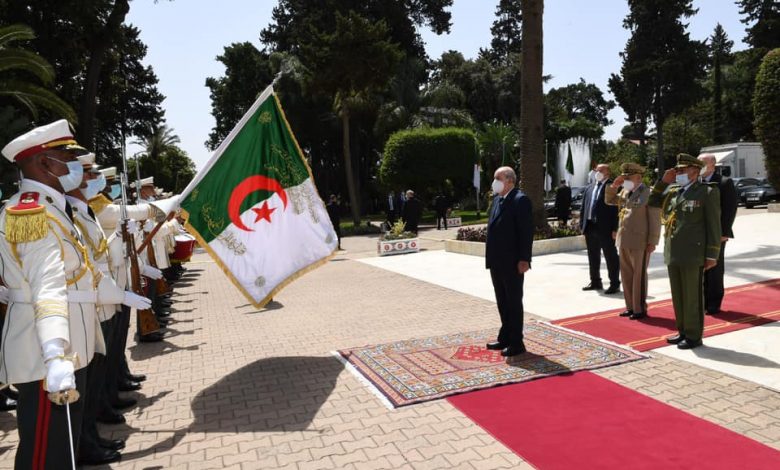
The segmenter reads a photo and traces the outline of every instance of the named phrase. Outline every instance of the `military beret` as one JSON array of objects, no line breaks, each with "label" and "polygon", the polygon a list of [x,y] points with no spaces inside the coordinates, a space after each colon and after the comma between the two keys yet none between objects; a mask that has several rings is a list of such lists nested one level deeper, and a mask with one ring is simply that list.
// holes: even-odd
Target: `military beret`
[{"label": "military beret", "polygon": [[645,173],[646,169],[642,166],[636,163],[623,163],[620,168],[622,173],[622,176],[641,175]]},{"label": "military beret", "polygon": [[677,155],[677,163],[675,168],[683,168],[690,167],[703,168],[704,164],[705,163],[688,154],[681,153]]}]

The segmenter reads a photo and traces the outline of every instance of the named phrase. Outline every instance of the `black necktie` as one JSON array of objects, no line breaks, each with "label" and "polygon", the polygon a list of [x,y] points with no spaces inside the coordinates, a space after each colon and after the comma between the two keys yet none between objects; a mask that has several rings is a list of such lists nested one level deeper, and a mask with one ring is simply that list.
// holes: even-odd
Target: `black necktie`
[{"label": "black necktie", "polygon": [[73,210],[70,204],[66,201],[65,211],[70,220],[73,221]]},{"label": "black necktie", "polygon": [[88,213],[93,220],[96,220],[96,216],[94,212],[91,207],[88,206]]}]

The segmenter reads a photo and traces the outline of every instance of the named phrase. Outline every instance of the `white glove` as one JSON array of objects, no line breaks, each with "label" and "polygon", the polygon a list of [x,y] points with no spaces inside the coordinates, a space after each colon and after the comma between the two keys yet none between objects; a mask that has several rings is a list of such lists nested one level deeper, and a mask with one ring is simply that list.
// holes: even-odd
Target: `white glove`
[{"label": "white glove", "polygon": [[[139,233],[139,225],[137,221],[132,219],[130,219],[127,224],[127,228],[128,234],[133,235],[135,235]],[[121,237],[121,226],[118,227],[118,232],[117,232]]]},{"label": "white glove", "polygon": [[149,219],[147,219],[143,227],[145,232],[150,232],[155,228],[156,224],[153,220]]},{"label": "white glove", "polygon": [[150,308],[152,303],[150,299],[147,298],[128,291],[126,291],[122,304],[132,308],[134,308],[142,310]]},{"label": "white glove", "polygon": [[76,387],[74,363],[70,360],[61,358],[64,356],[64,341],[61,339],[54,339],[48,341],[42,345],[44,360],[47,368],[46,387],[48,392],[56,392],[74,389]]},{"label": "white glove", "polygon": [[4,286],[0,286],[0,303],[6,304],[9,303],[9,294],[8,289]]},{"label": "white glove", "polygon": [[162,271],[152,266],[144,265],[142,271],[142,275],[149,278],[153,280],[157,280],[161,279],[163,275]]}]

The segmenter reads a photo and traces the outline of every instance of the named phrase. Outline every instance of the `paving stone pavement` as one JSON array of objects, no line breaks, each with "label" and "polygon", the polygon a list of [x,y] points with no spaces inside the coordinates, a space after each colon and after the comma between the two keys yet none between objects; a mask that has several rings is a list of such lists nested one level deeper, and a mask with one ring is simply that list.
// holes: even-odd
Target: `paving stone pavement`
[{"label": "paving stone pavement", "polygon": [[[104,434],[128,439],[122,462],[109,467],[119,469],[266,469],[375,468],[450,469],[533,468],[442,399],[390,411],[329,352],[342,348],[498,326],[498,316],[493,303],[356,262],[342,255],[292,284],[267,308],[259,311],[247,303],[208,257],[199,253],[190,264],[186,282],[176,288],[176,309],[169,339],[161,343],[130,346],[131,369],[150,377],[139,395],[139,406],[129,411],[127,425],[103,427]],[[662,356],[595,372],[652,397],[780,449],[780,394],[760,386]],[[0,468],[12,468],[17,437],[12,413],[0,414]]]}]

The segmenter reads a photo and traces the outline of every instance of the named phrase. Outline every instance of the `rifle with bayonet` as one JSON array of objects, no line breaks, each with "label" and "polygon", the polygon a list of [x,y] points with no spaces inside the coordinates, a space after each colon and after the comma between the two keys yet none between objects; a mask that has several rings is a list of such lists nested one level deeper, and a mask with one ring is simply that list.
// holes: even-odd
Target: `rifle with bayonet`
[{"label": "rifle with bayonet", "polygon": [[[120,175],[121,181],[121,234],[125,249],[125,259],[128,259],[130,264],[130,274],[129,281],[131,289],[134,293],[143,296],[143,289],[134,238],[129,232],[128,227],[130,221],[127,211],[127,206],[126,183],[127,183],[126,172]],[[158,331],[160,326],[154,313],[149,309],[137,310],[139,330],[138,334],[142,336]]]}]

